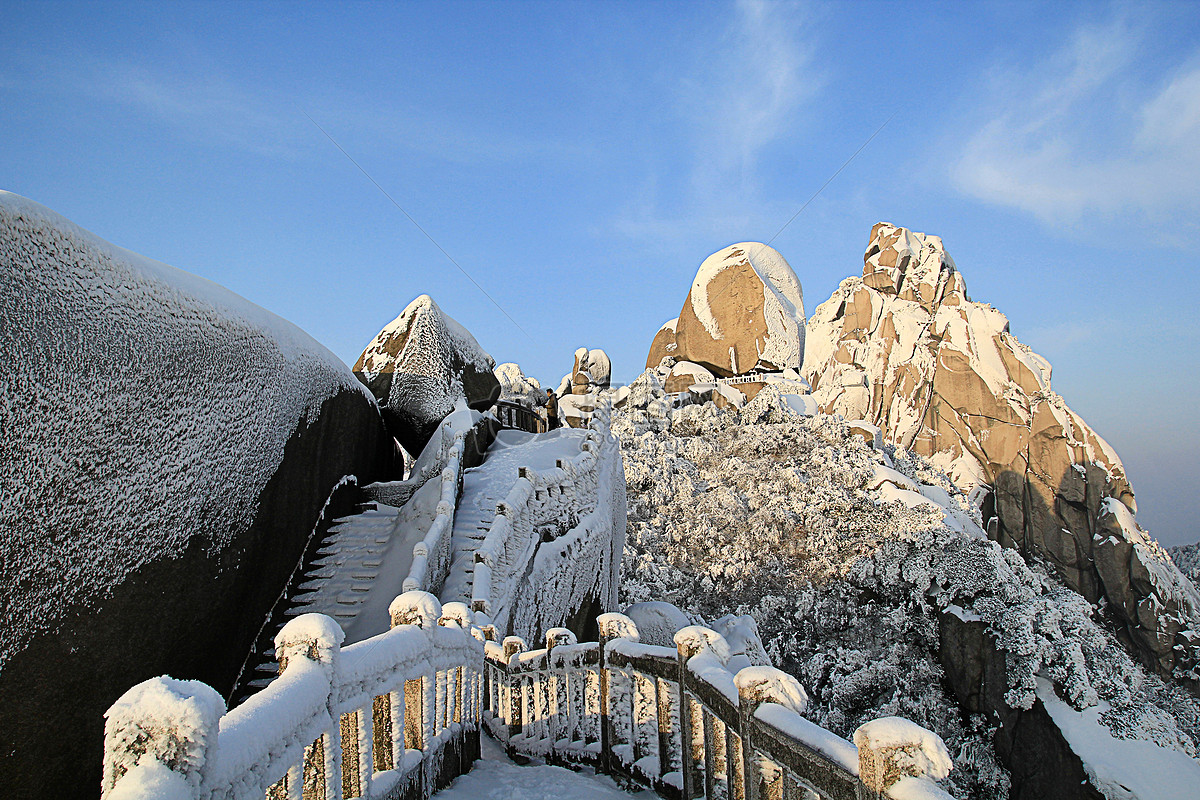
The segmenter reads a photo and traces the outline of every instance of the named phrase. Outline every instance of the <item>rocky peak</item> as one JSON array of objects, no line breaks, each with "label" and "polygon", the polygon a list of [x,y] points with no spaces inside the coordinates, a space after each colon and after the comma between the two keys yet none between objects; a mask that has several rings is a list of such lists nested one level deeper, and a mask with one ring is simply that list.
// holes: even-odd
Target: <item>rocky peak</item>
[{"label": "rocky peak", "polygon": [[427,295],[420,295],[410,303],[398,317],[382,329],[357,360],[353,370],[378,401],[390,431],[409,453],[419,454],[434,431],[460,398],[465,398],[472,409],[487,410],[500,394],[500,385],[492,370],[496,363],[482,348],[468,330],[448,315]]},{"label": "rocky peak", "polygon": [[1115,451],[1050,388],[1051,365],[1010,334],[1007,317],[994,308],[967,298],[964,281],[939,238],[881,222],[873,227],[864,257],[863,277],[846,279],[808,322],[804,368],[820,410],[876,424],[888,440],[928,457],[963,488],[978,487],[990,537],[1048,565],[1068,585],[1095,603],[1103,598],[1131,649],[1162,674],[1191,673],[1196,649],[1184,634],[1200,622],[1200,597],[1132,519],[1137,505],[1123,466]]},{"label": "rocky peak", "polygon": [[945,250],[940,237],[918,233],[880,221],[872,229],[867,249],[864,255],[863,284],[884,294],[891,294],[918,303],[928,310],[939,304],[956,305],[967,300],[965,284],[957,271],[953,260]]}]

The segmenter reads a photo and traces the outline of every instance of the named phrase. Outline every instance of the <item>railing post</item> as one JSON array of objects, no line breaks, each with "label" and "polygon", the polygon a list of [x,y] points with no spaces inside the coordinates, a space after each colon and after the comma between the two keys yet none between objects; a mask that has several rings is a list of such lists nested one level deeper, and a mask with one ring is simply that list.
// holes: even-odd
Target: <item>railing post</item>
[{"label": "railing post", "polygon": [[804,689],[794,677],[770,666],[748,666],[739,671],[733,679],[739,695],[739,724],[741,740],[743,785],[744,800],[755,800],[765,793],[780,797],[789,789],[785,770],[779,769],[778,792],[773,779],[767,793],[761,790],[765,783],[759,759],[754,751],[751,734],[755,709],[764,702],[774,702],[802,715],[808,705],[808,697]]},{"label": "railing post", "polygon": [[181,797],[197,797],[202,794],[206,776],[216,748],[219,720],[226,710],[223,699],[214,689],[198,681],[182,681],[163,676],[144,681],[125,692],[106,712],[102,797],[107,797],[124,777],[135,779],[138,773],[165,772],[161,780]]},{"label": "railing post", "polygon": [[[303,614],[292,619],[281,629],[274,642],[281,676],[300,658],[320,664],[328,677],[331,692],[340,656],[340,648],[345,635],[339,625],[331,618],[321,614]],[[341,720],[335,716],[330,702],[331,728],[305,750],[305,757],[301,772],[303,785],[308,786],[314,783],[323,788],[319,796],[325,800],[340,800],[343,788],[341,734]],[[293,793],[294,772],[289,771],[287,779],[289,796]]]},{"label": "railing post", "polygon": [[694,729],[687,688],[689,681],[688,661],[695,652],[691,643],[677,638],[678,685],[679,689],[680,770],[683,800],[689,800],[696,796],[695,787],[697,777],[693,751]]},{"label": "railing post", "polygon": [[882,798],[890,787],[902,778],[909,776],[930,782],[946,778],[953,766],[949,753],[942,739],[934,733],[906,719],[897,717],[887,717],[866,722],[854,732],[853,739],[859,754],[859,777],[868,798]]},{"label": "railing post", "polygon": [[[426,675],[405,681],[402,700],[393,703],[393,708],[398,710],[403,721],[403,736],[396,750],[396,769],[403,769],[405,750],[409,748],[427,751],[432,745],[437,732],[434,726],[436,668],[433,675]],[[388,607],[391,626],[414,625],[429,634],[438,624],[443,612],[440,601],[430,593],[413,589],[395,598]],[[419,770],[420,796],[429,797],[432,793],[433,777],[429,771],[430,760],[425,757]]]},{"label": "railing post", "polygon": [[523,689],[519,672],[513,669],[513,660],[519,654],[527,649],[524,640],[516,636],[509,636],[504,639],[502,645],[505,664],[505,682],[508,692],[508,752],[510,756],[516,755],[512,739],[521,735],[523,728]]},{"label": "railing post", "polygon": [[622,638],[638,641],[638,634],[636,626],[631,619],[624,615],[615,613],[604,613],[597,618],[599,633],[599,655],[600,705],[601,724],[600,729],[601,748],[598,771],[609,773],[613,772],[613,754],[612,749],[614,736],[613,725],[610,712],[610,678],[607,662],[606,645],[614,639]]},{"label": "railing post", "polygon": [[567,697],[567,678],[565,669],[560,672],[555,670],[552,659],[553,650],[558,646],[576,644],[576,636],[567,628],[551,628],[545,632],[547,688],[547,731],[549,739],[548,753],[551,759],[555,758],[557,742],[561,731],[565,728],[565,715],[563,709],[564,704],[570,701]]},{"label": "railing post", "polygon": [[757,800],[758,794],[756,789],[759,779],[759,767],[754,751],[751,732],[754,712],[760,703],[759,696],[751,686],[739,686],[739,731],[741,746],[743,788],[742,789],[744,800]]}]

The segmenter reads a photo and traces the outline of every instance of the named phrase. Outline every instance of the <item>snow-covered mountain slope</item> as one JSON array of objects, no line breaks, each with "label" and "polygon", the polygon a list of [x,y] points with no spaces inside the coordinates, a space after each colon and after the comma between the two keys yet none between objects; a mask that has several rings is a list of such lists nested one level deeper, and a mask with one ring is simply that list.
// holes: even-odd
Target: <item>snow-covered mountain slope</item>
[{"label": "snow-covered mountain slope", "polygon": [[495,361],[478,343],[466,328],[448,315],[427,295],[420,295],[411,302],[398,317],[381,330],[360,356],[353,371],[377,399],[393,434],[410,454],[420,453],[440,423],[453,410],[457,399],[465,397],[470,408],[486,411],[499,397],[500,386],[493,372]]},{"label": "snow-covered mountain slope", "polygon": [[666,323],[655,336],[647,360],[647,368],[655,368],[667,356],[700,364],[722,377],[749,372],[756,368],[774,371],[788,368],[799,369],[805,348],[805,315],[801,283],[783,256],[766,244],[745,242],[727,247],[711,255],[702,262],[678,318]]},{"label": "snow-covered mountain slope", "polygon": [[1200,629],[1200,594],[1172,565],[1163,549],[1136,524],[1134,495],[1118,455],[1050,388],[1051,365],[1014,337],[1001,311],[969,299],[963,279],[939,238],[879,222],[871,232],[861,277],[847,278],[809,320],[804,369],[821,410],[879,425],[887,440],[927,457],[965,489],[984,487],[979,499],[990,537],[1032,559],[1042,559],[1071,587],[1093,602],[1104,598],[1124,640],[1142,661],[1164,674],[1195,681],[1197,652],[1188,632]]},{"label": "snow-covered mountain slope", "polygon": [[612,427],[622,440],[628,486],[629,522],[621,603],[666,599],[698,620],[730,614],[752,614],[774,663],[797,677],[811,696],[810,718],[844,736],[869,718],[896,713],[935,731],[949,744],[956,764],[946,787],[957,797],[1095,797],[1084,784],[1090,766],[1071,754],[1037,694],[1039,676],[1052,680],[1065,708],[1104,708],[1100,718],[1118,740],[1194,759],[1200,737],[1200,704],[1177,685],[1165,683],[1136,664],[1102,623],[1098,608],[1014,551],[989,540],[967,495],[927,459],[890,443],[874,448],[836,416],[796,416],[774,387],[766,387],[740,412],[708,403],[673,409],[650,372],[634,384]]},{"label": "snow-covered mountain slope", "polygon": [[90,773],[100,762],[101,714],[127,687],[161,672],[201,679],[227,692],[262,620],[295,566],[330,494],[346,475],[374,478],[391,454],[375,402],[343,363],[299,328],[210,282],[111,245],[35,202],[0,191],[0,560],[0,782],[11,797],[93,795]]}]

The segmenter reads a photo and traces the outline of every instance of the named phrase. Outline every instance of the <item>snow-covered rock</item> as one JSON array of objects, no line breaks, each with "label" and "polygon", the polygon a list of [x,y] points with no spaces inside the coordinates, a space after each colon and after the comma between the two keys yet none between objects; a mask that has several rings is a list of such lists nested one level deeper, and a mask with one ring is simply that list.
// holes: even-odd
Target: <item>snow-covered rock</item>
[{"label": "snow-covered rock", "polygon": [[662,601],[645,601],[628,606],[623,614],[633,621],[639,634],[639,640],[646,644],[674,647],[674,635],[680,630],[693,624],[684,613],[672,604]]},{"label": "snow-covered rock", "polygon": [[409,453],[420,453],[440,423],[452,410],[459,397],[465,397],[470,408],[483,411],[491,407],[499,397],[500,385],[493,371],[496,362],[480,346],[468,330],[442,311],[429,295],[421,295],[412,301],[398,317],[382,329],[360,356],[353,371],[377,399],[391,431]]},{"label": "snow-covered rock", "polygon": [[[880,222],[872,229],[861,277],[847,278],[809,321],[804,368],[821,411],[878,425],[885,440],[929,458],[966,491],[986,486],[979,500],[991,538],[1048,562],[1067,584],[1094,602],[1103,596],[1141,658],[1166,675],[1186,673],[1196,658],[1181,633],[1200,626],[1200,597],[1166,559],[1134,546],[1134,495],[1117,453],[1050,389],[1051,365],[1010,334],[1007,317],[994,308],[968,299],[964,281],[939,238]],[[1125,506],[1130,524],[1105,523],[1106,498]],[[1133,578],[1150,570],[1143,557],[1160,563],[1154,581]]]},{"label": "snow-covered rock", "polygon": [[540,383],[535,377],[524,375],[518,364],[509,362],[495,367],[494,373],[500,385],[500,393],[498,400],[506,402],[516,403],[531,408],[536,408],[544,404],[546,397],[545,392]]},{"label": "snow-covered rock", "polygon": [[574,354],[574,365],[572,371],[564,377],[559,389],[559,394],[589,394],[607,389],[611,382],[611,361],[608,355],[601,349],[578,348]]},{"label": "snow-covered rock", "polygon": [[227,693],[338,486],[388,477],[393,449],[374,401],[340,360],[297,327],[208,281],[111,245],[41,205],[9,193],[0,193],[0,565],[0,782],[10,796],[73,796],[100,783],[103,711],[129,687],[158,674],[199,679]]},{"label": "snow-covered rock", "polygon": [[784,258],[771,247],[761,243],[745,242],[727,247],[711,255],[702,263],[678,318],[665,324],[655,336],[647,360],[647,368],[657,368],[664,356],[697,363],[722,377],[760,370],[777,371],[789,368],[800,369],[805,351],[805,316],[801,283]]}]

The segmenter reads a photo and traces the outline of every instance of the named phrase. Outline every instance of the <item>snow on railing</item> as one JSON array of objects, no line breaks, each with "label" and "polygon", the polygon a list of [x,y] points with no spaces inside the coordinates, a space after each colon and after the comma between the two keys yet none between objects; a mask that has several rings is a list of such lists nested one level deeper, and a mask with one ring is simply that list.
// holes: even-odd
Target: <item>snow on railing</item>
[{"label": "snow on railing", "polygon": [[413,555],[408,576],[404,580],[402,586],[405,591],[422,590],[434,591],[440,589],[449,571],[452,554],[451,542],[455,511],[461,492],[463,472],[463,453],[465,445],[465,435],[461,431],[456,433],[447,464],[440,473],[441,488],[433,522],[424,538],[413,546]]},{"label": "snow on railing", "polygon": [[[516,620],[512,615],[522,592],[533,595],[523,604],[546,613],[549,608],[567,613],[566,603],[581,600],[583,591],[598,588],[605,607],[615,604],[619,562],[624,545],[625,484],[619,444],[610,432],[611,405],[605,402],[591,415],[579,453],[568,459],[559,459],[555,468],[541,471],[521,467],[517,481],[497,507],[489,532],[475,552],[469,595],[474,612],[490,615],[499,629],[527,633],[541,630],[542,620],[528,614],[528,619]],[[533,574],[539,564],[543,567],[541,577]]]},{"label": "snow on railing", "polygon": [[318,614],[301,615],[285,625],[275,640],[280,677],[240,706],[227,712],[219,693],[202,683],[159,676],[127,691],[106,713],[103,800],[165,800],[233,798],[308,799],[426,797],[469,768],[479,754],[484,634],[473,623],[473,613],[462,603],[441,604],[427,592],[409,592],[396,598],[389,608],[391,630],[342,649],[343,632],[331,618]]},{"label": "snow on railing", "polygon": [[585,764],[641,782],[666,797],[747,800],[820,797],[841,800],[890,797],[918,800],[948,800],[934,781],[945,777],[953,766],[941,738],[909,721],[893,717],[870,721],[856,730],[853,744],[803,717],[807,696],[793,677],[771,667],[747,666],[732,672],[739,662],[720,633],[699,626],[684,628],[675,635],[676,648],[640,644],[633,620],[618,613],[600,616],[601,642],[578,644],[568,629],[546,631],[546,648],[530,651],[518,636],[485,643],[484,721],[511,753],[539,757],[552,763]]}]

